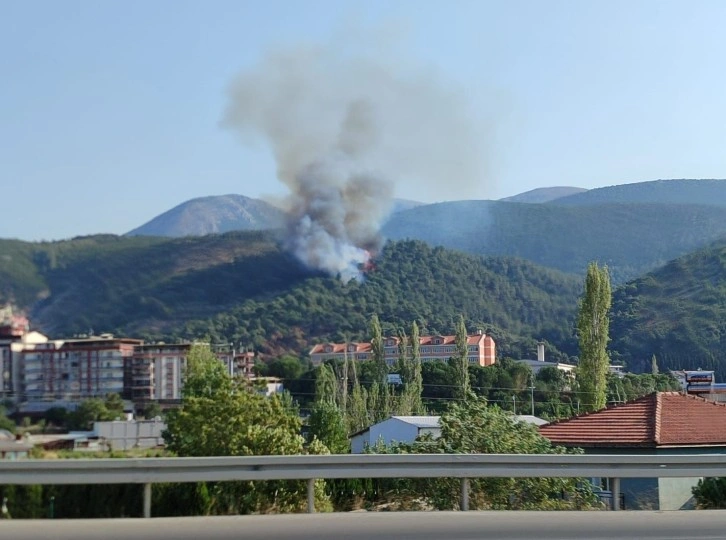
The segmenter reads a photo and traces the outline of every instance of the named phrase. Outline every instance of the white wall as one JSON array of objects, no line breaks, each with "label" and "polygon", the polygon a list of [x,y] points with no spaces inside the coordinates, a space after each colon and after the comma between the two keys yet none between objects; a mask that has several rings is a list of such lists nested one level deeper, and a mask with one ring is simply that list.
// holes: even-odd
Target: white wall
[{"label": "white wall", "polygon": [[388,419],[372,426],[366,431],[351,438],[351,453],[362,453],[365,449],[366,445],[373,446],[381,439],[385,445],[389,445],[394,442],[413,442],[419,434],[418,428],[411,424],[407,423],[395,418]]}]

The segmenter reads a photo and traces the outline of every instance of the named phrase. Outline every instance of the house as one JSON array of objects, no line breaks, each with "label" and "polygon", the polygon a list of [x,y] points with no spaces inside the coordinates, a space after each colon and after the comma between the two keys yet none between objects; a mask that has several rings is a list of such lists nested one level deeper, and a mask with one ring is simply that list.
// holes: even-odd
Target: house
[{"label": "house", "polygon": [[673,370],[670,372],[679,382],[683,391],[689,394],[698,395],[710,401],[726,401],[726,384],[722,383],[716,383],[714,371],[697,369],[699,370]]},{"label": "house", "polygon": [[373,446],[379,441],[386,445],[396,442],[402,442],[409,443],[415,441],[417,437],[426,434],[430,434],[435,438],[440,437],[441,429],[439,423],[440,416],[393,416],[388,419],[371,426],[354,434],[350,437],[351,443],[351,453],[363,453],[367,447]]},{"label": "house", "polygon": [[[351,453],[363,453],[367,447],[373,446],[380,441],[385,445],[389,445],[394,442],[412,443],[420,436],[430,434],[433,438],[437,438],[441,435],[440,416],[393,416],[388,419],[373,425],[350,436],[351,444]],[[537,426],[547,424],[546,420],[530,415],[512,415],[514,421],[531,423]]]},{"label": "house", "polygon": [[[726,454],[726,404],[709,401],[697,396],[674,392],[657,392],[632,401],[544,425],[539,428],[541,434],[557,445],[583,448],[586,454],[672,455]],[[700,478],[653,478],[649,479],[621,479],[621,491],[625,496],[625,504],[628,509],[674,510],[692,508],[693,504],[691,489]],[[606,479],[592,479],[605,490],[609,489]]]},{"label": "house", "polygon": [[[315,345],[309,352],[312,364],[316,366],[327,360],[342,360],[346,359],[363,361],[372,359],[372,348],[370,342],[351,342],[349,343],[325,343]],[[435,335],[419,337],[419,346],[421,362],[438,361],[445,361],[456,355],[456,336],[450,335]],[[496,360],[496,347],[493,338],[481,332],[467,336],[468,361],[472,364],[486,366],[494,364]],[[399,358],[399,349],[400,339],[396,337],[385,337],[383,342],[385,360],[389,366],[395,365]],[[408,346],[409,354],[412,349]]]},{"label": "house", "polygon": [[0,460],[13,460],[26,458],[33,447],[33,445],[26,442],[4,429],[0,429]]}]

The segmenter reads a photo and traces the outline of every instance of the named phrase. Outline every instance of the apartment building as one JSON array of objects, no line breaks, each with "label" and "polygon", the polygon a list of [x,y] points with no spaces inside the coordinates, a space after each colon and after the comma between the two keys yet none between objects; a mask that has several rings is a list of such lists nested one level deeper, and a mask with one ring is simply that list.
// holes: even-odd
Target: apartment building
[{"label": "apartment building", "polygon": [[22,343],[29,330],[29,323],[28,319],[22,316],[14,315],[10,307],[0,308],[0,394],[5,397],[13,394],[16,390],[14,382],[18,379],[12,375],[18,370],[18,360],[13,358],[14,351],[18,350],[18,344]]},{"label": "apartment building", "polygon": [[[328,359],[341,360],[347,357],[348,359],[364,361],[372,359],[371,342],[352,342],[350,343],[326,343],[314,345],[309,354],[313,365],[318,365]],[[456,336],[450,335],[435,335],[419,337],[420,355],[422,362],[445,361],[456,355]],[[485,366],[493,365],[496,360],[496,347],[494,339],[482,332],[467,336],[468,357],[470,364]],[[384,352],[386,361],[389,366],[394,366],[398,360],[400,339],[396,337],[385,337],[384,342]]]},{"label": "apartment building", "polygon": [[192,345],[191,343],[180,343],[176,344],[141,344],[135,347],[127,369],[127,397],[137,403],[142,403],[151,401],[174,402],[181,400],[182,377],[188,355]]},{"label": "apartment building", "polygon": [[[125,397],[141,404],[151,401],[155,401],[172,404],[180,401],[182,396],[183,375],[188,355],[192,347],[192,343],[164,344],[145,344],[136,346],[126,369],[126,392]],[[224,364],[231,376],[253,377],[254,353],[250,352],[236,352],[232,349],[215,351],[215,356]]]},{"label": "apartment building", "polygon": [[124,365],[131,357],[135,347],[142,344],[142,340],[127,338],[116,338],[109,334],[99,336],[62,340],[49,340],[23,347],[19,354],[21,369],[20,383],[23,400],[30,401],[75,401],[91,397],[102,397],[112,393],[124,394]]}]

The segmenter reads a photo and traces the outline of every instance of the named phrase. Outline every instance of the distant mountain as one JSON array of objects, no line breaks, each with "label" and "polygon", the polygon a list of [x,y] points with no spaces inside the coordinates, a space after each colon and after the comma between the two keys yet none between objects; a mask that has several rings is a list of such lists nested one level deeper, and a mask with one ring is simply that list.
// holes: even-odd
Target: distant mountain
[{"label": "distant mountain", "polygon": [[127,236],[152,236],[175,237],[196,236],[240,230],[260,230],[277,228],[283,225],[284,217],[282,210],[262,200],[250,198],[240,195],[229,195],[202,197],[187,201],[156,217],[145,224],[127,233]]},{"label": "distant mountain", "polygon": [[550,202],[550,204],[565,205],[588,205],[620,203],[701,204],[709,205],[726,206],[726,180],[710,179],[673,179],[625,184],[593,189],[559,198]]},{"label": "distant mountain", "polygon": [[650,271],[672,259],[704,246],[726,234],[726,207],[679,204],[621,204],[570,206],[551,204],[529,204],[495,201],[459,201],[422,206],[393,215],[383,230],[385,237],[396,240],[408,238],[480,255],[518,256],[538,264],[570,273],[583,274],[590,260],[609,265],[614,282],[621,283]]},{"label": "distant mountain", "polygon": [[661,372],[670,369],[693,369],[716,370],[718,383],[726,382],[726,240],[721,240],[695,252],[672,261],[666,265],[615,290],[613,297],[610,350],[614,359],[625,361],[629,369],[650,372],[653,354]]},{"label": "distant mountain", "polygon": [[554,187],[538,188],[516,195],[499,199],[501,201],[525,203],[545,203],[560,198],[587,191],[586,189],[577,187],[560,186]]},{"label": "distant mountain", "polygon": [[[154,218],[145,224],[127,233],[126,236],[149,236],[172,237],[201,236],[236,231],[277,229],[284,225],[284,213],[282,209],[265,201],[234,194],[219,196],[213,196],[191,199]],[[425,203],[403,199],[395,199],[392,214],[417,207]]]}]

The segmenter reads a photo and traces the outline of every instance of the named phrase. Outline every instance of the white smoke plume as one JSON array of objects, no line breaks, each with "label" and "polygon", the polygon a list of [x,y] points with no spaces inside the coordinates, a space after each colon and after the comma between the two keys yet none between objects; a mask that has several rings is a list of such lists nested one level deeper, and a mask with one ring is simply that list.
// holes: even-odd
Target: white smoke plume
[{"label": "white smoke plume", "polygon": [[396,185],[408,186],[408,198],[424,200],[433,196],[448,200],[467,198],[466,186],[478,181],[481,152],[463,99],[426,70],[412,70],[408,63],[376,60],[343,52],[335,46],[327,47],[304,47],[270,53],[257,65],[241,74],[232,84],[223,124],[237,131],[247,144],[262,140],[271,146],[277,165],[278,178],[290,189],[287,202],[289,247],[304,264],[347,280],[361,275],[360,268],[381,245],[379,230],[391,210]]}]

